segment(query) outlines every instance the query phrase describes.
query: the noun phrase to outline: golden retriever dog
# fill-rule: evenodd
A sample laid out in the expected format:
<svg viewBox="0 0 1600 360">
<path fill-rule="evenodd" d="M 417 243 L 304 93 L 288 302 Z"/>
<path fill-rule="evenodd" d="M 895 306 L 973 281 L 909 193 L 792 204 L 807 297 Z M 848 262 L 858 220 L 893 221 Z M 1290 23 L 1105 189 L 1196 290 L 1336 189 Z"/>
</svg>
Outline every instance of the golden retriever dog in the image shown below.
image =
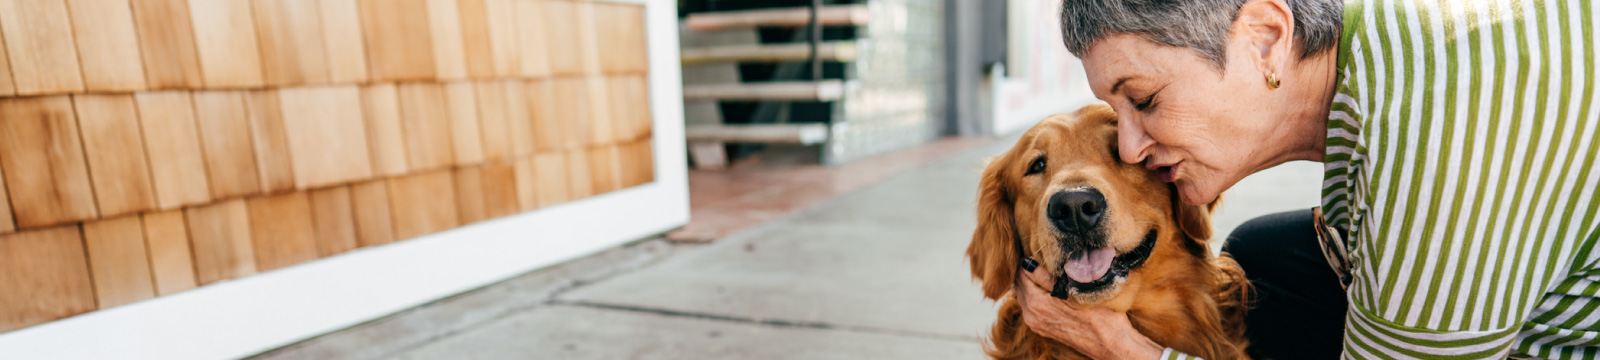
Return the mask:
<svg viewBox="0 0 1600 360">
<path fill-rule="evenodd" d="M 978 223 L 967 252 L 973 276 L 980 281 L 985 297 L 1000 302 L 999 315 L 985 348 L 988 356 L 998 359 L 1085 359 L 1081 353 L 1031 331 L 1021 318 L 1022 310 L 1012 292 L 1023 256 L 1038 262 L 1037 271 L 1048 271 L 1057 278 L 1050 301 L 1066 301 L 1077 307 L 1104 307 L 1127 313 L 1134 328 L 1158 343 L 1188 354 L 1214 360 L 1246 358 L 1243 319 L 1249 285 L 1238 265 L 1226 256 L 1213 256 L 1207 244 L 1211 237 L 1210 214 L 1216 203 L 1199 206 L 1182 204 L 1173 188 L 1139 165 L 1120 162 L 1116 153 L 1116 114 L 1103 104 L 1047 118 L 1025 133 L 1013 148 L 990 161 L 982 175 L 977 209 Z"/>
</svg>

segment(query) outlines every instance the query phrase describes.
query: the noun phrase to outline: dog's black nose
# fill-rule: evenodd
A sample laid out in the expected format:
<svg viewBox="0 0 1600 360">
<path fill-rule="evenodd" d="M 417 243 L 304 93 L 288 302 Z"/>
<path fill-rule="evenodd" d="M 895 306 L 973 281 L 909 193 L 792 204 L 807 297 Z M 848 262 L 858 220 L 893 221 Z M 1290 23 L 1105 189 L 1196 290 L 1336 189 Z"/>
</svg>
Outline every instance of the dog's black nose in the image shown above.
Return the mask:
<svg viewBox="0 0 1600 360">
<path fill-rule="evenodd" d="M 1047 214 L 1057 228 L 1063 232 L 1071 233 L 1087 231 L 1095 227 L 1106 209 L 1106 200 L 1100 192 L 1091 188 L 1079 188 L 1062 191 L 1053 195 L 1048 205 Z"/>
</svg>

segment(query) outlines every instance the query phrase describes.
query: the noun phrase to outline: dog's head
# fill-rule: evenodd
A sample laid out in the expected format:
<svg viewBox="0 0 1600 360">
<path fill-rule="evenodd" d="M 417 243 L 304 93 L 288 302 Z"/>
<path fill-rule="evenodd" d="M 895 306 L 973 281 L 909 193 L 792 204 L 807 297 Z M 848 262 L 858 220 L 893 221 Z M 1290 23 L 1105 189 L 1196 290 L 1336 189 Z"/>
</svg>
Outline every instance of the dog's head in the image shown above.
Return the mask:
<svg viewBox="0 0 1600 360">
<path fill-rule="evenodd" d="M 1206 257 L 1206 241 L 1210 239 L 1210 206 L 1189 206 L 1176 199 L 1172 188 L 1139 165 L 1120 162 L 1116 153 L 1116 115 L 1107 105 L 1092 105 L 1072 113 L 1053 115 L 1026 132 L 1013 148 L 990 161 L 982 176 L 978 204 L 978 226 L 967 251 L 974 277 L 980 280 L 986 297 L 997 300 L 1012 288 L 1022 255 L 1038 261 L 1038 271 L 1048 271 L 1058 279 L 1051 295 L 1081 304 L 1097 304 L 1117 297 L 1130 281 L 1138 282 L 1148 263 L 1171 263 Z"/>
</svg>

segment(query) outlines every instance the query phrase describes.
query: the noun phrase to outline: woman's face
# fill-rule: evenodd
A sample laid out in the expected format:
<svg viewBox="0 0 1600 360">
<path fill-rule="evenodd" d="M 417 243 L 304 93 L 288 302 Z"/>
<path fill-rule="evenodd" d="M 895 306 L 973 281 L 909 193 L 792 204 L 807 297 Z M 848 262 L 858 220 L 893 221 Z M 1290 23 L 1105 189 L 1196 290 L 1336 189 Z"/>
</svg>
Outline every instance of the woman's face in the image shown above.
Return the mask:
<svg viewBox="0 0 1600 360">
<path fill-rule="evenodd" d="M 1164 181 L 1175 183 L 1183 200 L 1193 205 L 1214 201 L 1220 193 L 1271 160 L 1265 150 L 1271 142 L 1287 139 L 1273 139 L 1273 113 L 1267 105 L 1272 95 L 1256 62 L 1236 55 L 1250 53 L 1237 42 L 1230 44 L 1226 69 L 1220 74 L 1213 65 L 1193 50 L 1160 45 L 1135 35 L 1121 34 L 1107 37 L 1089 48 L 1083 60 L 1090 85 L 1096 97 L 1110 104 L 1118 114 L 1118 148 L 1123 162 L 1142 163 Z"/>
</svg>

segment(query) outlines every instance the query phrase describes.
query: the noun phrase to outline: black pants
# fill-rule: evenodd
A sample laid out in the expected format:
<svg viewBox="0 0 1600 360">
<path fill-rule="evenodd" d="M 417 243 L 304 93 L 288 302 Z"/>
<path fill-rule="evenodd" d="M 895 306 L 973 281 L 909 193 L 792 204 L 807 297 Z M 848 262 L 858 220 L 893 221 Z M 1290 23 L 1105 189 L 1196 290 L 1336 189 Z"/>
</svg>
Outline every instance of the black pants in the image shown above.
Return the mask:
<svg viewBox="0 0 1600 360">
<path fill-rule="evenodd" d="M 1347 305 L 1346 295 L 1337 277 L 1321 254 L 1314 227 L 1313 211 L 1307 209 L 1267 215 L 1253 219 L 1241 225 L 1231 233 L 1223 248 L 1233 256 L 1243 269 L 1256 290 L 1253 305 L 1246 315 L 1246 335 L 1251 342 L 1250 349 L 1252 356 L 1258 359 L 1336 359 L 1341 354 Z"/>
</svg>

